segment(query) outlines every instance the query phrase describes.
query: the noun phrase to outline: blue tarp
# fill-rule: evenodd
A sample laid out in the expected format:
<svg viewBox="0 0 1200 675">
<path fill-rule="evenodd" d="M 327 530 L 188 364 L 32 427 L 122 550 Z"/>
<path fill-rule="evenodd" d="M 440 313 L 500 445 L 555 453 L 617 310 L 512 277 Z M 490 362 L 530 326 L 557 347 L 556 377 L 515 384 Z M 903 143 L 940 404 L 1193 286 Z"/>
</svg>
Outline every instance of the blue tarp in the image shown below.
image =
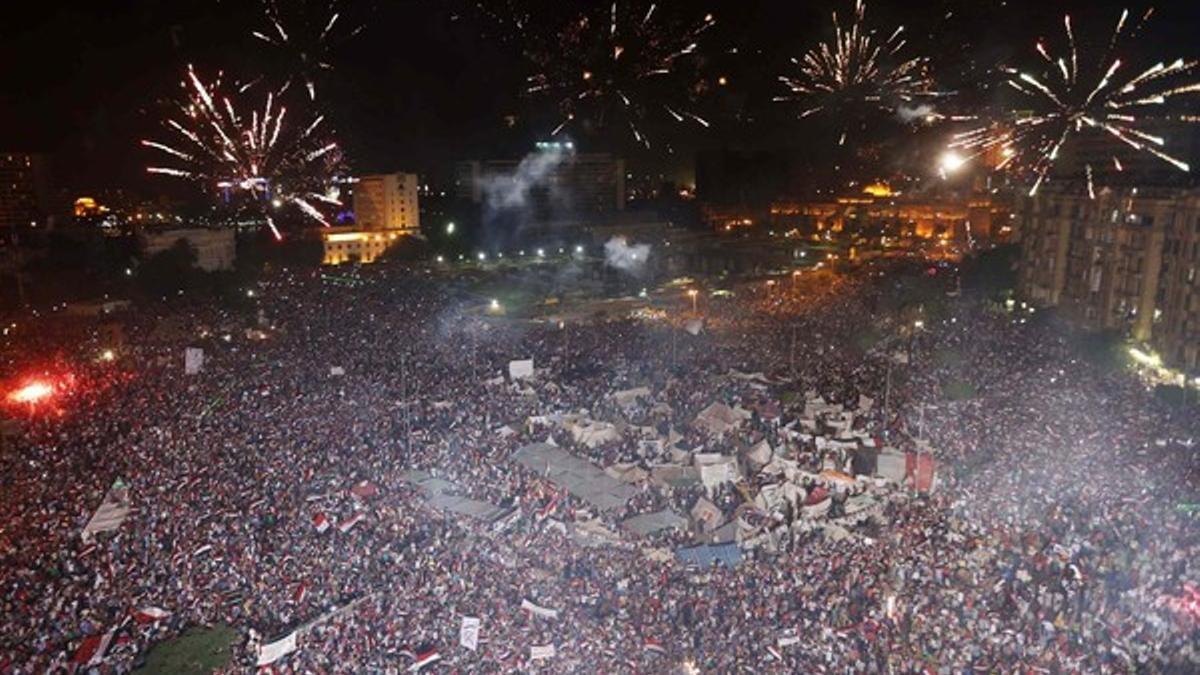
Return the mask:
<svg viewBox="0 0 1200 675">
<path fill-rule="evenodd" d="M 682 563 L 694 565 L 705 568 L 710 567 L 714 562 L 718 562 L 731 569 L 740 563 L 742 559 L 741 551 L 736 544 L 726 544 L 722 545 L 703 545 L 675 550 L 675 558 Z"/>
</svg>

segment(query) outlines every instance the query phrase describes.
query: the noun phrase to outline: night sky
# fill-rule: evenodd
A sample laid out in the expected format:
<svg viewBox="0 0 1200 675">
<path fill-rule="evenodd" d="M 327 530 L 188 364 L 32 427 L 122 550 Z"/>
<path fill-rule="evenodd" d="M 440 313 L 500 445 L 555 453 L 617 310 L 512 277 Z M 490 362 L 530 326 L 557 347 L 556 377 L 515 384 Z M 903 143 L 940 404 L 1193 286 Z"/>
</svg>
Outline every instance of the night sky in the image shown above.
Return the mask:
<svg viewBox="0 0 1200 675">
<path fill-rule="evenodd" d="M 57 1 L 8 3 L 0 30 L 0 148 L 53 153 L 58 183 L 80 189 L 127 186 L 153 193 L 161 183 L 143 174 L 149 155 L 137 142 L 158 130 L 162 99 L 175 93 L 186 63 L 211 71 L 222 68 L 245 76 L 284 69 L 249 32 L 266 28 L 260 4 L 253 0 Z M 464 8 L 472 4 L 461 0 L 343 0 L 347 18 L 367 25 L 362 33 L 332 50 L 333 73 L 320 81 L 321 98 L 354 170 L 421 170 L 462 157 L 515 156 L 553 128 L 546 108 L 519 96 L 526 69 L 520 54 L 524 39 Z M 826 133 L 817 122 L 799 121 L 771 97 L 784 93 L 776 80 L 789 60 L 827 33 L 831 8 L 845 10 L 852 4 L 790 0 L 714 0 L 708 3 L 664 1 L 676 10 L 715 13 L 719 24 L 705 44 L 706 74 L 730 78 L 703 101 L 714 128 L 702 133 L 673 134 L 669 142 L 675 153 L 635 151 L 607 135 L 577 139 L 586 149 L 611 150 L 647 167 L 689 166 L 696 150 L 725 147 L 785 147 L 803 153 Z M 1031 47 L 1038 35 L 1062 36 L 1062 12 L 1070 9 L 1080 31 L 1104 36 L 1120 13 L 1120 2 L 946 1 L 928 3 L 869 2 L 868 15 L 888 26 L 903 23 L 911 34 L 911 50 L 931 57 L 939 80 L 967 90 L 976 86 L 981 71 Z M 1200 2 L 1160 3 L 1141 43 L 1165 57 L 1196 56 L 1200 46 L 1193 37 L 1200 22 Z M 535 31 L 544 17 L 570 3 L 529 1 Z"/>
</svg>

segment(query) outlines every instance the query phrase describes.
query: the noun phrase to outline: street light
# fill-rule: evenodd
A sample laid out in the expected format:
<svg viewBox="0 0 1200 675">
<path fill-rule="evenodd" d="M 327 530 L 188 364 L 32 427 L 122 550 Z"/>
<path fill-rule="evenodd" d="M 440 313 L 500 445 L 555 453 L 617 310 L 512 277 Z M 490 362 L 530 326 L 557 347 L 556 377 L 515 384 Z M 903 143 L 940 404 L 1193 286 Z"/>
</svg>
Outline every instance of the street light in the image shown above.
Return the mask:
<svg viewBox="0 0 1200 675">
<path fill-rule="evenodd" d="M 486 260 L 486 253 L 480 251 L 477 255 L 478 260 L 482 262 Z"/>
<path fill-rule="evenodd" d="M 544 249 L 539 248 L 536 253 L 539 258 L 543 258 L 545 257 L 545 253 Z"/>
<path fill-rule="evenodd" d="M 447 235 L 453 235 L 456 229 L 456 224 L 453 222 L 448 222 L 445 229 Z"/>
<path fill-rule="evenodd" d="M 578 254 L 582 254 L 584 251 L 584 247 L 581 245 L 577 245 L 575 248 L 575 252 Z"/>
</svg>

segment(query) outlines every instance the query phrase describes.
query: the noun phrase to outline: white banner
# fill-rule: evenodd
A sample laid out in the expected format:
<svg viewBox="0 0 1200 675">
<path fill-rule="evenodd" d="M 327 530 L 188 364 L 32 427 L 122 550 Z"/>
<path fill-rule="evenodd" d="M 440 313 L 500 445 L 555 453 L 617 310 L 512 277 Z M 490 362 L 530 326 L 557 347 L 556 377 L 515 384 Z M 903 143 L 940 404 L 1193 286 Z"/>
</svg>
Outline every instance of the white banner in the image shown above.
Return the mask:
<svg viewBox="0 0 1200 675">
<path fill-rule="evenodd" d="M 528 600 L 522 600 L 521 608 L 544 618 L 553 619 L 558 619 L 558 611 L 540 606 L 533 603 Z"/>
<path fill-rule="evenodd" d="M 119 477 L 106 494 L 104 500 L 94 513 L 82 532 L 82 540 L 91 543 L 96 533 L 116 530 L 126 520 L 131 509 L 131 501 L 128 487 Z"/>
<path fill-rule="evenodd" d="M 530 660 L 543 660 L 552 658 L 556 656 L 556 647 L 552 645 L 536 646 L 531 646 L 530 651 Z"/>
<path fill-rule="evenodd" d="M 203 368 L 205 356 L 203 349 L 190 347 L 185 349 L 185 375 L 192 375 L 198 374 Z"/>
<path fill-rule="evenodd" d="M 474 652 L 477 649 L 481 619 L 474 617 L 463 617 L 460 629 L 460 645 Z"/>
<path fill-rule="evenodd" d="M 510 361 L 509 366 L 509 372 L 510 378 L 514 380 L 523 379 L 530 377 L 534 374 L 534 362 L 531 358 L 527 360 L 518 360 Z"/>
<path fill-rule="evenodd" d="M 283 657 L 297 650 L 297 632 L 294 631 L 285 637 L 275 642 L 260 646 L 258 651 L 257 666 L 261 667 L 269 665 Z"/>
</svg>

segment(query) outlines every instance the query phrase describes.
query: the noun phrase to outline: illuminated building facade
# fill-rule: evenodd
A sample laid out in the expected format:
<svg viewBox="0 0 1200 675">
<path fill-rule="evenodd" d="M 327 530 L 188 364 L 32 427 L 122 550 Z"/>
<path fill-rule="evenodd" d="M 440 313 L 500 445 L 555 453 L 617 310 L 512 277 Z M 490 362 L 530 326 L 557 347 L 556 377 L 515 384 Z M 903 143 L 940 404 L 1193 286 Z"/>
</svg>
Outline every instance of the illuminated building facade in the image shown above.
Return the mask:
<svg viewBox="0 0 1200 675">
<path fill-rule="evenodd" d="M 1069 317 L 1089 329 L 1118 331 L 1138 341 L 1150 344 L 1170 365 L 1194 371 L 1200 364 L 1200 188 L 1130 188 L 1100 190 L 1093 201 L 1079 185 L 1043 189 L 1038 195 L 1023 199 L 1018 214 L 1022 253 L 1018 283 L 1023 296 L 1043 305 L 1059 307 Z"/>
<path fill-rule="evenodd" d="M 930 199 L 893 195 L 883 185 L 870 185 L 862 194 L 828 199 L 781 201 L 771 204 L 770 223 L 773 229 L 782 231 L 797 230 L 805 236 L 827 232 L 885 236 L 899 238 L 938 239 L 960 242 L 975 240 L 1003 239 L 1009 232 L 1009 207 L 986 196 L 972 196 L 961 199 Z"/>
<path fill-rule="evenodd" d="M 362 176 L 354 184 L 353 198 L 356 226 L 361 230 L 399 231 L 403 234 L 414 234 L 420 231 L 420 219 L 418 203 L 418 178 L 416 174 L 394 173 Z"/>
<path fill-rule="evenodd" d="M 363 230 L 356 227 L 335 227 L 321 230 L 324 247 L 324 264 L 335 265 L 350 263 L 373 263 L 390 248 L 409 232 L 397 230 Z"/>
<path fill-rule="evenodd" d="M 354 182 L 353 193 L 355 225 L 321 229 L 324 253 L 323 263 L 329 265 L 352 263 L 372 263 L 382 256 L 388 249 L 404 237 L 420 233 L 419 180 L 417 174 L 394 173 L 362 176 Z"/>
</svg>

